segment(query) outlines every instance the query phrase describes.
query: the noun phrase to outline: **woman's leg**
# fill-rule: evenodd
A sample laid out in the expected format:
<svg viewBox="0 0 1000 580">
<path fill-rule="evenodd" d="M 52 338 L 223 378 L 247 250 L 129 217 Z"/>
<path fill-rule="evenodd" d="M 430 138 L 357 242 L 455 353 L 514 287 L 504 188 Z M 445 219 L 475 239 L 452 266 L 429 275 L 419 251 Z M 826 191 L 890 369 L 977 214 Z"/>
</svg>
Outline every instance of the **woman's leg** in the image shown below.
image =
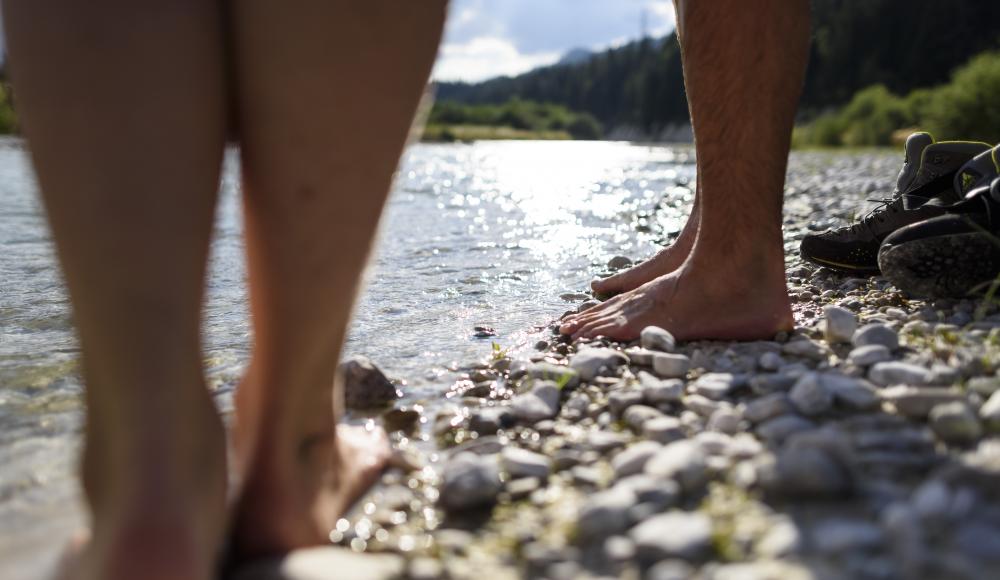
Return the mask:
<svg viewBox="0 0 1000 580">
<path fill-rule="evenodd" d="M 155 2 L 136 0 L 7 0 L 3 6 L 17 98 L 72 303 L 82 351 L 88 414 L 82 481 L 92 513 L 92 540 L 74 574 L 78 577 L 108 579 L 209 578 L 224 526 L 225 500 L 225 447 L 223 429 L 203 381 L 199 335 L 199 318 L 206 258 L 225 129 L 224 67 L 218 3 L 190 0 Z"/>
<path fill-rule="evenodd" d="M 432 66 L 444 21 L 445 0 L 351 2 L 323 0 L 244 0 L 232 3 L 252 308 L 256 338 L 249 372 L 237 393 L 237 453 L 246 478 L 237 517 L 236 544 L 244 554 L 274 553 L 324 542 L 336 519 L 379 472 L 388 452 L 384 439 L 336 430 L 333 377 L 356 294 L 386 195 Z"/>
</svg>

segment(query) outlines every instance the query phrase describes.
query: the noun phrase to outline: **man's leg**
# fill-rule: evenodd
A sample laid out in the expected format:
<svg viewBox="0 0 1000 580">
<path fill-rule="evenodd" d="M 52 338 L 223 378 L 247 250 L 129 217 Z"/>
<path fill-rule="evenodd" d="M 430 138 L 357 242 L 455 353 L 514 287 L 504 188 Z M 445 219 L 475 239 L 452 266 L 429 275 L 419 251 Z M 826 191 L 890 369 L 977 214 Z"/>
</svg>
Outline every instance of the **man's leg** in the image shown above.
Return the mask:
<svg viewBox="0 0 1000 580">
<path fill-rule="evenodd" d="M 765 339 L 793 325 L 785 283 L 781 222 L 783 187 L 790 137 L 808 55 L 809 15 L 806 0 L 763 0 L 754 3 L 741 0 L 679 0 L 676 4 L 679 36 L 698 159 L 701 225 L 691 254 L 680 268 L 565 321 L 561 331 L 577 337 L 602 335 L 622 339 L 635 338 L 646 325 L 661 325 L 682 339 Z"/>
<path fill-rule="evenodd" d="M 225 446 L 223 428 L 204 384 L 199 334 L 200 305 L 225 129 L 223 49 L 218 3 L 197 1 L 155 2 L 131 0 L 9 0 L 3 6 L 18 102 L 72 303 L 81 349 L 88 411 L 82 482 L 92 514 L 92 540 L 73 577 L 100 579 L 209 579 L 222 538 L 225 508 Z"/>
<path fill-rule="evenodd" d="M 337 361 L 379 217 L 433 63 L 445 17 L 445 0 L 347 2 L 324 0 L 243 0 L 233 3 L 240 134 L 242 148 L 252 308 L 256 338 L 248 374 L 237 393 L 237 453 L 245 475 L 245 487 L 238 508 L 235 536 L 237 550 L 245 555 L 271 553 L 326 542 L 336 519 L 379 473 L 389 451 L 385 439 L 355 430 L 336 429 L 333 382 Z"/>
</svg>

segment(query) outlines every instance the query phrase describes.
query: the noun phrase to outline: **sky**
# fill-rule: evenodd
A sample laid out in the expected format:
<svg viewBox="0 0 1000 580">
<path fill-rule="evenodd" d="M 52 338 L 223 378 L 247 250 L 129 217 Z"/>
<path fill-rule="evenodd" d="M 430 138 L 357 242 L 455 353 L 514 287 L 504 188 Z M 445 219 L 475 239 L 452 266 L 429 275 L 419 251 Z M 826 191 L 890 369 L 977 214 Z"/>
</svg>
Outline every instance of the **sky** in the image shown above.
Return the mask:
<svg viewBox="0 0 1000 580">
<path fill-rule="evenodd" d="M 452 0 L 444 38 L 432 76 L 436 80 L 460 80 L 472 82 L 503 75 L 514 75 L 558 61 L 566 52 L 575 48 L 597 50 L 619 45 L 641 37 L 643 19 L 648 35 L 661 36 L 674 30 L 674 14 L 671 0 Z M 3 33 L 0 29 L 0 48 L 3 43 Z"/>
<path fill-rule="evenodd" d="M 661 36 L 674 30 L 674 14 L 671 0 L 452 0 L 444 38 L 432 76 L 436 80 L 460 80 L 473 82 L 502 75 L 514 75 L 555 62 L 568 51 L 575 48 L 602 49 L 640 38 L 644 13 L 647 33 L 652 36 Z"/>
</svg>

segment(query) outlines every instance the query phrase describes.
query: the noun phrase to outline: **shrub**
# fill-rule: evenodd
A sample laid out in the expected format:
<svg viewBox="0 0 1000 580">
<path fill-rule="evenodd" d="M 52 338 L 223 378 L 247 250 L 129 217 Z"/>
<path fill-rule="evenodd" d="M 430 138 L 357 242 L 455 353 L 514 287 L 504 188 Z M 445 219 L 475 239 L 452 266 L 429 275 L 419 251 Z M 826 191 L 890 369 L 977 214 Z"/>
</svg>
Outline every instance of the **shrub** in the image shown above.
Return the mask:
<svg viewBox="0 0 1000 580">
<path fill-rule="evenodd" d="M 962 139 L 977 140 L 995 143 L 1000 139 L 1000 52 L 987 52 L 976 57 L 955 72 L 950 83 L 938 89 L 931 98 L 925 113 L 925 124 L 940 139 Z"/>
</svg>

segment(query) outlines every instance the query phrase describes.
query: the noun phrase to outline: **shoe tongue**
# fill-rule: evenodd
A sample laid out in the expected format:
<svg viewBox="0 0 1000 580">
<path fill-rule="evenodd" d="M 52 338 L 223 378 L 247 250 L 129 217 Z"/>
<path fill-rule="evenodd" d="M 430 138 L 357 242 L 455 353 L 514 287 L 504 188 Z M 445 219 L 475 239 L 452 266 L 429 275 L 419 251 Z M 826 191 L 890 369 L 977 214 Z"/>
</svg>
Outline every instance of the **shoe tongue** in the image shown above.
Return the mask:
<svg viewBox="0 0 1000 580">
<path fill-rule="evenodd" d="M 962 166 L 954 177 L 954 189 L 961 197 L 965 197 L 970 191 L 989 184 L 1000 172 L 1000 145 L 979 154 Z"/>
<path fill-rule="evenodd" d="M 934 143 L 933 137 L 929 133 L 923 132 L 915 132 L 907 137 L 904 147 L 905 156 L 903 166 L 898 175 L 894 194 L 906 191 L 912 184 L 917 174 L 920 164 L 922 154 L 925 148 Z"/>
</svg>

